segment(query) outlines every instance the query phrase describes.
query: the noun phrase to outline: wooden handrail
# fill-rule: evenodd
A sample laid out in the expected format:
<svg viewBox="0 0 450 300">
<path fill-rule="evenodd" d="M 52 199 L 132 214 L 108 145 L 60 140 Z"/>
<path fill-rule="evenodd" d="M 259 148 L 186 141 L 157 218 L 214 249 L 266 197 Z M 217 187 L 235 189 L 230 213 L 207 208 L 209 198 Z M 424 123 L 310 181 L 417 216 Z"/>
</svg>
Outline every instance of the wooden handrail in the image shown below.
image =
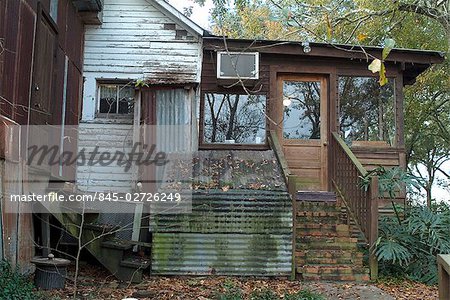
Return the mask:
<svg viewBox="0 0 450 300">
<path fill-rule="evenodd" d="M 368 189 L 364 190 L 362 186 L 363 178 L 368 173 L 337 132 L 333 132 L 331 142 L 331 159 L 330 164 L 331 172 L 331 180 L 337 193 L 341 198 L 346 207 L 349 214 L 353 219 L 363 234 L 370 247 L 370 251 L 369 262 L 372 279 L 376 279 L 378 275 L 378 264 L 373 248 L 378 238 L 378 200 L 379 196 L 378 189 L 378 177 L 373 175 Z"/>
<path fill-rule="evenodd" d="M 448 255 L 438 255 L 437 258 L 439 282 L 439 300 L 446 300 L 450 299 L 450 254 L 446 254 Z"/>
<path fill-rule="evenodd" d="M 278 162 L 281 167 L 282 171 L 288 191 L 291 197 L 292 203 L 292 217 L 293 223 L 292 232 L 292 268 L 291 279 L 296 279 L 296 258 L 295 254 L 296 248 L 296 236 L 297 220 L 296 216 L 297 208 L 296 193 L 297 195 L 296 180 L 296 176 L 292 174 L 288 166 L 287 161 L 284 156 L 284 153 L 276 132 L 272 129 L 269 133 L 269 144 L 271 148 L 274 152 Z"/>
<path fill-rule="evenodd" d="M 342 149 L 358 170 L 359 171 L 361 176 L 365 176 L 367 173 L 366 169 L 363 166 L 345 142 L 339 135 L 339 134 L 335 132 L 331 132 L 334 138 Z"/>
<path fill-rule="evenodd" d="M 285 159 L 283 150 L 281 145 L 278 139 L 278 137 L 275 131 L 271 130 L 270 132 L 269 130 L 269 144 L 271 148 L 274 152 L 277 159 L 282 169 L 283 174 L 285 178 L 286 184 L 288 180 L 288 177 L 292 174 L 289 169 L 287 162 L 287 160 Z"/>
</svg>

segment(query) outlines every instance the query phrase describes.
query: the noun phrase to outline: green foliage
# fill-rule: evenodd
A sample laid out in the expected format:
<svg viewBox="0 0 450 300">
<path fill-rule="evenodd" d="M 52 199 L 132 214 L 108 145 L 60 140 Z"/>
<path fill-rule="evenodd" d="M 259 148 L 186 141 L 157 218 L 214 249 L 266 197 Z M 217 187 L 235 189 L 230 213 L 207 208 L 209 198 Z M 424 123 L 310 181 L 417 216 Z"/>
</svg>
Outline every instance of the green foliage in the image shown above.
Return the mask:
<svg viewBox="0 0 450 300">
<path fill-rule="evenodd" d="M 251 294 L 250 299 L 253 300 L 278 300 L 279 298 L 277 294 L 271 290 L 269 289 L 265 289 L 261 291 L 255 291 Z"/>
<path fill-rule="evenodd" d="M 13 269 L 9 263 L 5 261 L 0 261 L 0 299 L 5 300 L 15 300 L 17 299 L 26 300 L 43 299 L 43 297 L 37 293 L 33 291 L 34 287 L 32 283 L 24 276 L 20 274 L 17 269 Z"/>
<path fill-rule="evenodd" d="M 375 246 L 375 253 L 380 263 L 380 272 L 386 274 L 405 274 L 410 279 L 429 284 L 435 284 L 437 280 L 436 254 L 450 253 L 450 212 L 447 210 L 434 210 L 424 206 L 417 206 L 405 211 L 405 218 L 399 222 L 395 219 L 391 217 L 385 217 L 380 221 L 379 230 L 380 236 Z"/>
<path fill-rule="evenodd" d="M 379 194 L 382 195 L 388 195 L 391 199 L 395 198 L 396 194 L 401 191 L 404 185 L 408 186 L 417 186 L 418 179 L 414 176 L 409 174 L 400 168 L 398 167 L 389 168 L 385 168 L 382 166 L 378 166 L 378 167 L 370 171 L 364 176 L 359 178 L 363 179 L 362 180 L 360 185 L 366 192 L 370 185 L 373 176 L 378 176 Z"/>
</svg>

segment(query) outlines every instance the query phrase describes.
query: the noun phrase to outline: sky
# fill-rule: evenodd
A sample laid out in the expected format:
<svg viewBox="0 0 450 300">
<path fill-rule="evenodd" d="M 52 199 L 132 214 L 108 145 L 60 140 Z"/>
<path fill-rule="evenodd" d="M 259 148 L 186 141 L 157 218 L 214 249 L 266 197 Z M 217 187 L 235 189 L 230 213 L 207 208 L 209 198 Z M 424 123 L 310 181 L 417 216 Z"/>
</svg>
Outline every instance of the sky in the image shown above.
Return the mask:
<svg viewBox="0 0 450 300">
<path fill-rule="evenodd" d="M 205 6 L 201 7 L 197 4 L 196 4 L 191 0 L 169 0 L 170 4 L 171 4 L 180 11 L 183 12 L 183 8 L 186 7 L 193 6 L 193 14 L 191 17 L 192 20 L 199 25 L 205 29 L 209 29 L 209 12 L 213 5 L 211 0 L 206 0 L 205 2 Z"/>
</svg>

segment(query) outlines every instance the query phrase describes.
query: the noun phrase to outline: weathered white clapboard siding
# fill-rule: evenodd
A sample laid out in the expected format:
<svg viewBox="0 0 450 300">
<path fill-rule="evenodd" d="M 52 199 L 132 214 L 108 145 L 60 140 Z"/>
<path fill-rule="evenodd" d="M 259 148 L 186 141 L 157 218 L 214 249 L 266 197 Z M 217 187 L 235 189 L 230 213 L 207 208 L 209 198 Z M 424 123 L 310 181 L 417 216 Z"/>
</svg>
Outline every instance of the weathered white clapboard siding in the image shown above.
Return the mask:
<svg viewBox="0 0 450 300">
<path fill-rule="evenodd" d="M 146 80 L 151 84 L 200 83 L 202 52 L 202 38 L 203 30 L 161 0 L 104 0 L 103 24 L 86 26 L 84 60 L 83 70 L 85 79 L 83 101 L 82 121 L 80 127 L 79 148 L 89 152 L 98 146 L 100 151 L 120 151 L 129 152 L 133 138 L 132 125 L 116 123 L 105 119 L 95 118 L 98 100 L 98 82 L 102 80 L 109 82 L 119 81 L 123 83 L 141 79 Z M 79 166 L 77 172 L 77 183 L 81 190 L 93 192 L 131 192 L 134 175 L 131 170 L 125 172 L 124 168 L 114 164 L 107 166 Z M 187 103 L 178 103 L 176 108 L 183 107 L 186 117 L 181 124 L 192 125 L 192 136 L 196 137 L 196 116 L 195 111 L 199 97 L 199 93 L 191 93 L 186 90 L 181 89 L 186 96 L 177 95 Z M 158 108 L 158 116 L 165 116 L 172 113 L 161 104 Z"/>
<path fill-rule="evenodd" d="M 156 84 L 179 83 L 199 83 L 202 57 L 202 41 L 199 32 L 188 26 L 180 18 L 181 14 L 173 10 L 169 11 L 161 5 L 161 0 L 105 0 L 103 14 L 103 23 L 99 25 L 86 25 L 84 63 L 83 69 L 85 78 L 83 111 L 82 120 L 93 120 L 95 116 L 97 99 L 97 80 L 101 79 L 114 80 L 130 80 L 144 79 Z"/>
<path fill-rule="evenodd" d="M 79 128 L 79 139 L 78 143 L 79 151 L 84 150 L 88 158 L 96 146 L 99 152 L 107 152 L 113 155 L 117 150 L 128 154 L 131 150 L 131 144 L 133 137 L 132 124 L 107 124 L 99 122 L 93 122 L 91 123 L 81 123 Z M 110 165 L 106 166 L 81 164 L 77 169 L 77 183 L 80 190 L 88 192 L 116 192 L 123 193 L 131 191 L 132 183 L 132 174 L 131 170 L 125 171 L 123 167 L 117 165 L 117 162 Z"/>
</svg>

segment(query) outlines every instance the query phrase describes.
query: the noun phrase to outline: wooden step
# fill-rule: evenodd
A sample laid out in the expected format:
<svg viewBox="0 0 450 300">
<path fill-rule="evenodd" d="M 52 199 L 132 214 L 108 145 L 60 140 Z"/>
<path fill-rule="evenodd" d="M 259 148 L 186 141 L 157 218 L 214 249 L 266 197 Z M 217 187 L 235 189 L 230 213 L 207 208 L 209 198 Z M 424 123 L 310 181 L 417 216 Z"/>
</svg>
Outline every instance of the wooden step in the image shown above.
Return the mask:
<svg viewBox="0 0 450 300">
<path fill-rule="evenodd" d="M 140 283 L 142 280 L 143 271 L 149 267 L 151 263 L 151 259 L 147 257 L 133 256 L 128 256 L 121 261 L 120 264 L 117 275 L 116 275 L 118 279 L 127 282 L 136 283 Z"/>
<path fill-rule="evenodd" d="M 132 244 L 125 240 L 115 239 L 112 240 L 101 242 L 101 246 L 105 248 L 121 250 L 121 251 L 125 251 L 130 250 L 133 248 L 133 244 Z"/>
<path fill-rule="evenodd" d="M 128 256 L 121 261 L 120 266 L 125 267 L 133 268 L 137 269 L 141 269 L 143 270 L 149 267 L 151 263 L 151 259 L 149 257 L 133 256 Z"/>
</svg>

